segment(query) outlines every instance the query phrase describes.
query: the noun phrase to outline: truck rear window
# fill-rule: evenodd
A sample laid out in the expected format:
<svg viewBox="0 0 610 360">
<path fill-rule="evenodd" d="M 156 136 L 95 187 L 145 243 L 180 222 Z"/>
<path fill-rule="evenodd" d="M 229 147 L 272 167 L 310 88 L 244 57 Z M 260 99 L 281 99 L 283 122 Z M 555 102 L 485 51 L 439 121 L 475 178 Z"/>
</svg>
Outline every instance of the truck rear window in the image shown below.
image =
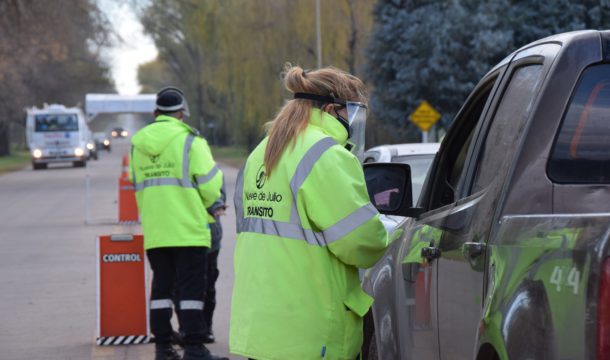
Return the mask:
<svg viewBox="0 0 610 360">
<path fill-rule="evenodd" d="M 40 114 L 35 116 L 35 131 L 38 132 L 68 131 L 78 131 L 78 125 L 77 116 L 74 114 Z"/>
<path fill-rule="evenodd" d="M 610 183 L 610 64 L 599 64 L 586 69 L 578 83 L 577 89 L 571 101 L 555 142 L 550 160 L 548 164 L 548 175 L 553 181 L 561 183 L 572 183 L 603 184 Z"/>
</svg>

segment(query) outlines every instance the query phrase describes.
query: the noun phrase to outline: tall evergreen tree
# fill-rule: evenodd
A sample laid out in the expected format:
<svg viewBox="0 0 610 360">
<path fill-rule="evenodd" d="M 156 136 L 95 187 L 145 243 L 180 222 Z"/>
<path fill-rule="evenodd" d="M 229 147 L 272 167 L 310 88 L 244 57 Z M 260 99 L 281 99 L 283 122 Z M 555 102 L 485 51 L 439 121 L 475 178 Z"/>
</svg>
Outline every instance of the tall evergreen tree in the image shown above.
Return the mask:
<svg viewBox="0 0 610 360">
<path fill-rule="evenodd" d="M 570 0 L 545 1 L 507 0 L 488 1 L 480 0 L 379 0 L 374 10 L 374 26 L 369 48 L 368 80 L 375 85 L 371 100 L 374 113 L 389 129 L 388 133 L 393 135 L 391 142 L 419 141 L 420 137 L 418 128 L 409 122 L 407 117 L 423 99 L 428 101 L 443 115 L 438 127 L 447 127 L 460 106 L 482 75 L 509 53 L 534 40 L 557 33 L 588 28 L 602 28 L 609 25 L 609 8 L 605 0 L 590 0 L 576 3 Z"/>
<path fill-rule="evenodd" d="M 508 11 L 508 18 L 514 29 L 514 42 L 517 47 L 522 46 L 538 39 L 548 36 L 552 34 L 575 30 L 581 30 L 585 28 L 585 18 L 587 9 L 583 3 L 577 2 L 570 0 L 556 0 L 551 2 L 542 0 L 513 0 L 512 5 Z"/>
</svg>

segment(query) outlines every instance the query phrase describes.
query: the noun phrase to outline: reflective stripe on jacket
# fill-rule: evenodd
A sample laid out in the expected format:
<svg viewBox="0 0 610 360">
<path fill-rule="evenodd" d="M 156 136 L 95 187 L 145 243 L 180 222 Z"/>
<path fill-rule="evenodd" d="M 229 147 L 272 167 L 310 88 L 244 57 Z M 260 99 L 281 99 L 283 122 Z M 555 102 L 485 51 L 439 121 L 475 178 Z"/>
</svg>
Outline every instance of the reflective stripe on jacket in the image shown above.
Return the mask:
<svg viewBox="0 0 610 360">
<path fill-rule="evenodd" d="M 141 217 L 146 249 L 162 247 L 187 246 L 210 246 L 210 233 L 208 223 L 209 213 L 205 210 L 219 199 L 222 180 L 222 173 L 215 164 L 206 141 L 197 135 L 196 131 L 177 119 L 162 115 L 157 117 L 155 122 L 145 127 L 132 137 L 131 166 L 130 176 L 136 191 L 136 198 Z"/>
<path fill-rule="evenodd" d="M 370 203 L 361 166 L 357 158 L 344 148 L 347 134 L 341 124 L 330 115 L 314 108 L 308 127 L 297 139 L 294 147 L 288 146 L 270 177 L 266 176 L 263 161 L 267 138 L 250 155 L 238 178 L 235 197 L 238 233 L 235 255 L 235 278 L 231 312 L 230 343 L 231 352 L 260 360 L 281 359 L 354 359 L 359 352 L 362 341 L 362 319 L 372 304 L 372 298 L 361 289 L 357 269 L 370 267 L 381 257 L 387 246 L 387 234 L 376 210 Z"/>
</svg>

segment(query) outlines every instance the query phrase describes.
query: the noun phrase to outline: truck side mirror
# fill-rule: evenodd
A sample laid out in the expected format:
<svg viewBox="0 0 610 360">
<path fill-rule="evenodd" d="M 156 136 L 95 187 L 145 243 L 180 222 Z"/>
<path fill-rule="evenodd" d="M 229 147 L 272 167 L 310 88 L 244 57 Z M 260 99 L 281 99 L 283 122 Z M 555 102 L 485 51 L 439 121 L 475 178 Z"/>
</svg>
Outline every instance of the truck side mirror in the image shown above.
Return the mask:
<svg viewBox="0 0 610 360">
<path fill-rule="evenodd" d="M 411 217 L 415 217 L 419 215 L 418 209 L 413 208 L 411 173 L 410 165 L 399 163 L 366 163 L 363 167 L 368 192 L 371 203 L 375 206 L 380 213 L 387 215 L 395 215 Z"/>
</svg>

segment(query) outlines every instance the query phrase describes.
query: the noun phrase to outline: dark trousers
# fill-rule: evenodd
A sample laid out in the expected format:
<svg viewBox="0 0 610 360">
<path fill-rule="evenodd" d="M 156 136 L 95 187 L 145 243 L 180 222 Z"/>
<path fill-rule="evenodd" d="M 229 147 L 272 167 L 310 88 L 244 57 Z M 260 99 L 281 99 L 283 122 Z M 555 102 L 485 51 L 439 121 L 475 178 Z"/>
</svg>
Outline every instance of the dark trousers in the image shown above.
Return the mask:
<svg viewBox="0 0 610 360">
<path fill-rule="evenodd" d="M 205 283 L 206 261 L 206 247 L 167 247 L 147 250 L 147 255 L 153 274 L 150 309 L 150 321 L 151 329 L 157 343 L 170 343 L 173 332 L 170 320 L 173 312 L 172 307 L 174 296 L 174 290 L 176 290 L 179 304 L 178 318 L 181 329 L 184 333 L 184 344 L 201 344 L 207 331 L 203 316 L 203 301 L 205 289 Z"/>
<path fill-rule="evenodd" d="M 216 306 L 216 292 L 215 285 L 219 275 L 218 265 L 217 267 L 219 251 L 208 251 L 207 255 L 206 272 L 206 289 L 205 294 L 203 314 L 205 322 L 209 330 L 211 331 L 214 311 Z"/>
</svg>

